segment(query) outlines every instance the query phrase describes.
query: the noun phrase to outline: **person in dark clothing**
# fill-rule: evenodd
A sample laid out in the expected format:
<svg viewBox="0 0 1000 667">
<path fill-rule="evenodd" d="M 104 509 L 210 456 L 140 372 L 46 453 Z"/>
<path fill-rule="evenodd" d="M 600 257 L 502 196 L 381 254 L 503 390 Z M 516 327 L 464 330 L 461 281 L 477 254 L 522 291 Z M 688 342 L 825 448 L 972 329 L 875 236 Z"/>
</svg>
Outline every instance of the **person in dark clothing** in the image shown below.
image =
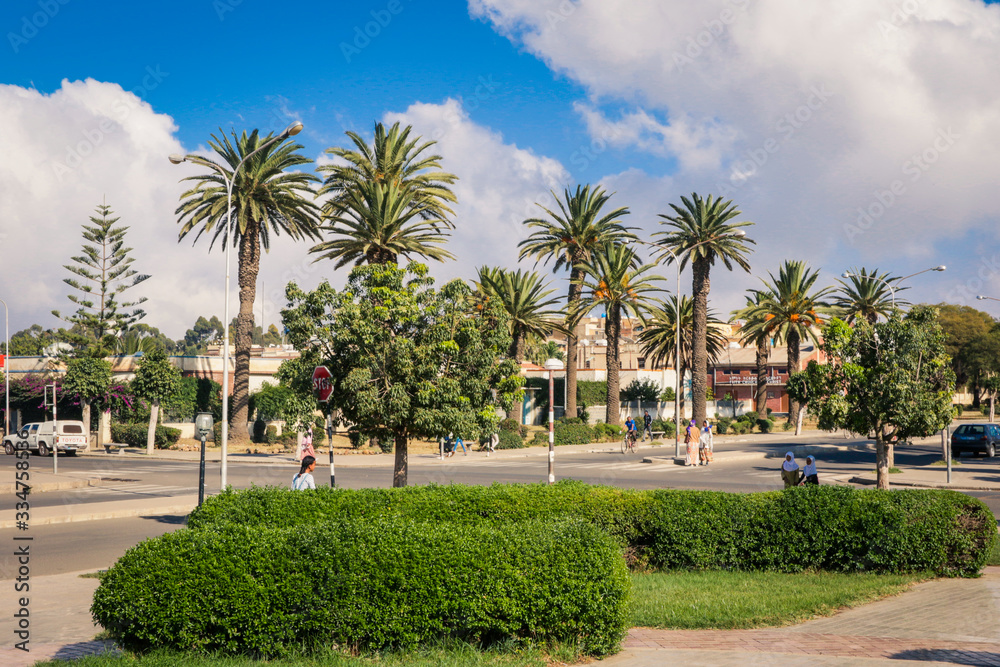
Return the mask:
<svg viewBox="0 0 1000 667">
<path fill-rule="evenodd" d="M 649 410 L 644 410 L 643 423 L 643 428 L 642 441 L 644 442 L 646 438 L 646 434 L 649 434 L 650 441 L 654 440 L 651 428 L 652 422 L 652 418 L 648 411 Z"/>
</svg>

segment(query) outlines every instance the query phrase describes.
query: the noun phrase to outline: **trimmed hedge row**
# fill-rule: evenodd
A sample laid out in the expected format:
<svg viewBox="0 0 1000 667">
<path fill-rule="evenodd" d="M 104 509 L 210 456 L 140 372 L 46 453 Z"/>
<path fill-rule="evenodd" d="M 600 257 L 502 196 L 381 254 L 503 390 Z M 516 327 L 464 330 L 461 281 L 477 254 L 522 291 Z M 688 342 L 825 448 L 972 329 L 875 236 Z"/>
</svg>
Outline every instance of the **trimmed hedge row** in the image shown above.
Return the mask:
<svg viewBox="0 0 1000 667">
<path fill-rule="evenodd" d="M 305 493 L 273 488 L 257 488 L 239 492 L 227 491 L 209 499 L 189 517 L 189 527 L 219 529 L 231 525 L 259 526 L 306 525 L 338 518 L 377 519 L 391 516 L 418 521 L 480 525 L 574 517 L 596 526 L 614 538 L 638 562 L 665 569 L 687 568 L 795 571 L 818 569 L 833 571 L 910 572 L 930 571 L 944 576 L 972 576 L 983 567 L 997 535 L 995 518 L 983 502 L 956 492 L 933 490 L 882 491 L 833 486 L 807 487 L 753 494 L 695 491 L 635 491 L 564 481 L 554 485 L 437 486 L 351 490 L 322 488 Z"/>
<path fill-rule="evenodd" d="M 130 423 L 111 423 L 111 439 L 116 443 L 125 444 L 136 447 L 143 447 L 147 446 L 148 424 Z M 180 429 L 156 425 L 154 437 L 154 444 L 156 448 L 167 448 L 178 442 L 181 434 Z"/>
<path fill-rule="evenodd" d="M 586 653 L 600 656 L 617 650 L 627 628 L 630 581 L 617 544 L 599 529 L 581 522 L 526 523 L 491 526 L 457 522 L 436 524 L 391 519 L 375 521 L 345 521 L 266 529 L 255 526 L 231 526 L 225 531 L 183 530 L 146 541 L 131 549 L 103 576 L 90 611 L 120 646 L 139 652 L 154 647 L 268 657 L 329 645 L 365 650 L 391 648 L 410 649 L 449 637 L 490 644 L 514 638 L 579 642 Z"/>
</svg>

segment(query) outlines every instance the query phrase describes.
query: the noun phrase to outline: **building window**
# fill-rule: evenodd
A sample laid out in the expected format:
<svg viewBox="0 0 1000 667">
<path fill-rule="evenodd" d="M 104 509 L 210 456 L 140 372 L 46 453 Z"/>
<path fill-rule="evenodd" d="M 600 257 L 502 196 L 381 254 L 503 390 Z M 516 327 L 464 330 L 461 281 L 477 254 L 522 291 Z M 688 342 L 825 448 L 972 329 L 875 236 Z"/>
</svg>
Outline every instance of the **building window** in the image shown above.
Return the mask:
<svg viewBox="0 0 1000 667">
<path fill-rule="evenodd" d="M 772 399 L 776 398 L 776 392 L 771 390 L 770 389 L 767 393 L 767 395 L 768 399 Z"/>
<path fill-rule="evenodd" d="M 585 367 L 586 369 L 590 369 L 591 367 L 591 362 L 592 361 L 589 360 L 585 361 Z"/>
<path fill-rule="evenodd" d="M 641 357 L 637 358 L 638 369 L 643 370 L 641 369 L 645 369 L 645 358 Z"/>
</svg>

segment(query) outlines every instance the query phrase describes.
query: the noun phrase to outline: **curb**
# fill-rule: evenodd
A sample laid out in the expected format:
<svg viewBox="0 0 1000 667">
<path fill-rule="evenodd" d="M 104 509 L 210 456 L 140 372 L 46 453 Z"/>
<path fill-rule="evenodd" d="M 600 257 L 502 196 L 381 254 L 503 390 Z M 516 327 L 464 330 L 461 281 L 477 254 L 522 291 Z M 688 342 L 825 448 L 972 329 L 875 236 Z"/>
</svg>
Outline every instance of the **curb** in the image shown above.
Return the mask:
<svg viewBox="0 0 1000 667">
<path fill-rule="evenodd" d="M 963 490 L 972 491 L 999 491 L 998 487 L 991 486 L 951 485 L 947 484 L 929 483 L 931 482 L 923 483 L 902 480 L 898 481 L 890 481 L 890 487 L 897 486 L 904 486 L 914 488 L 937 489 Z M 876 480 L 864 477 L 855 476 L 850 478 L 848 482 L 854 484 L 870 486 L 874 486 L 877 482 Z"/>
<path fill-rule="evenodd" d="M 29 524 L 33 527 L 37 526 L 100 520 L 176 514 L 189 514 L 197 505 L 197 498 L 188 501 L 160 507 L 133 508 L 115 509 L 85 513 L 50 516 L 34 516 Z M 17 521 L 12 520 L 7 521 L 0 521 L 0 529 L 16 528 Z"/>
<path fill-rule="evenodd" d="M 40 493 L 50 491 L 55 491 L 68 490 L 86 487 L 101 486 L 104 479 L 97 477 L 92 478 L 68 480 L 53 482 L 45 482 L 27 485 L 31 493 Z M 13 494 L 19 490 L 16 484 L 5 484 L 0 486 L 0 493 L 7 494 Z"/>
</svg>

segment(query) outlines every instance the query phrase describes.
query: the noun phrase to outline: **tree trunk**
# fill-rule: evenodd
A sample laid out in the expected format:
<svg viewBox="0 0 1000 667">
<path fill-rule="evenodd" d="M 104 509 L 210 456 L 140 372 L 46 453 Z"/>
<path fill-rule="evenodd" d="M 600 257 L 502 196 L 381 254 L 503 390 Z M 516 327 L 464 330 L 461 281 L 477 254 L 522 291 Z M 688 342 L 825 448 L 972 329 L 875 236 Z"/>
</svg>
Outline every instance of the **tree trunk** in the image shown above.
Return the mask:
<svg viewBox="0 0 1000 667">
<path fill-rule="evenodd" d="M 800 336 L 798 330 L 791 326 L 786 337 L 788 369 L 787 370 L 789 377 L 794 373 L 799 371 L 799 365 L 800 353 L 799 349 L 800 341 Z M 789 397 L 789 407 L 788 424 L 794 424 L 798 421 L 799 404 Z"/>
<path fill-rule="evenodd" d="M 519 363 L 523 362 L 525 355 L 526 339 L 526 335 L 515 326 L 513 334 L 511 346 L 509 352 L 509 356 Z"/>
<path fill-rule="evenodd" d="M 710 264 L 707 258 L 701 257 L 692 263 L 693 283 L 692 287 L 693 299 L 692 352 L 692 416 L 699 425 L 706 419 L 707 405 L 706 393 L 707 385 L 707 300 L 710 289 Z"/>
<path fill-rule="evenodd" d="M 758 413 L 759 418 L 766 418 L 768 376 L 767 365 L 769 358 L 769 344 L 766 340 L 762 343 L 758 343 L 756 350 L 757 391 L 755 408 Z"/>
<path fill-rule="evenodd" d="M 394 446 L 395 452 L 392 487 L 403 487 L 407 486 L 408 455 L 407 449 L 408 439 L 406 435 L 397 433 L 394 437 Z"/>
<path fill-rule="evenodd" d="M 606 331 L 608 345 L 606 353 L 607 376 L 606 423 L 610 425 L 620 425 L 621 421 L 620 412 L 620 378 L 619 337 L 621 317 L 620 307 L 610 307 L 607 314 Z"/>
<path fill-rule="evenodd" d="M 248 444 L 250 439 L 248 427 L 249 411 L 249 392 L 250 358 L 254 320 L 253 308 L 260 260 L 260 241 L 255 225 L 251 224 L 240 238 L 238 277 L 239 287 L 239 313 L 236 320 L 235 335 L 235 365 L 233 377 L 232 399 L 233 403 L 232 421 L 228 433 L 228 439 L 240 444 Z"/>
<path fill-rule="evenodd" d="M 568 419 L 577 417 L 577 369 L 578 341 L 575 335 L 576 327 L 574 323 L 567 338 L 566 363 L 566 398 L 565 415 Z M 580 300 L 582 293 L 582 286 L 580 282 L 583 272 L 579 267 L 583 258 L 574 257 L 574 261 L 570 276 L 571 280 L 569 288 L 567 307 L 567 312 L 572 313 L 573 308 Z"/>
<path fill-rule="evenodd" d="M 881 428 L 876 433 L 877 459 L 877 488 L 883 490 L 889 490 L 889 464 L 888 457 L 891 446 L 885 440 L 881 434 Z"/>
<path fill-rule="evenodd" d="M 87 436 L 87 440 L 88 446 L 90 446 L 93 434 L 91 428 L 91 399 L 85 399 L 82 408 L 82 418 Z"/>
<path fill-rule="evenodd" d="M 106 410 L 101 413 L 99 424 L 98 441 L 98 446 L 103 444 L 112 442 L 110 430 L 110 420 L 111 414 L 110 410 Z"/>
<path fill-rule="evenodd" d="M 798 415 L 797 415 L 795 431 L 795 436 L 800 436 L 802 431 L 802 426 L 805 410 L 804 406 L 799 406 Z"/>
<path fill-rule="evenodd" d="M 146 448 L 147 450 L 147 455 L 152 455 L 154 451 L 156 426 L 157 426 L 160 401 L 157 399 L 152 402 L 148 427 Z"/>
<path fill-rule="evenodd" d="M 990 423 L 994 422 L 995 414 L 995 395 L 991 392 L 989 399 L 989 421 Z"/>
</svg>

